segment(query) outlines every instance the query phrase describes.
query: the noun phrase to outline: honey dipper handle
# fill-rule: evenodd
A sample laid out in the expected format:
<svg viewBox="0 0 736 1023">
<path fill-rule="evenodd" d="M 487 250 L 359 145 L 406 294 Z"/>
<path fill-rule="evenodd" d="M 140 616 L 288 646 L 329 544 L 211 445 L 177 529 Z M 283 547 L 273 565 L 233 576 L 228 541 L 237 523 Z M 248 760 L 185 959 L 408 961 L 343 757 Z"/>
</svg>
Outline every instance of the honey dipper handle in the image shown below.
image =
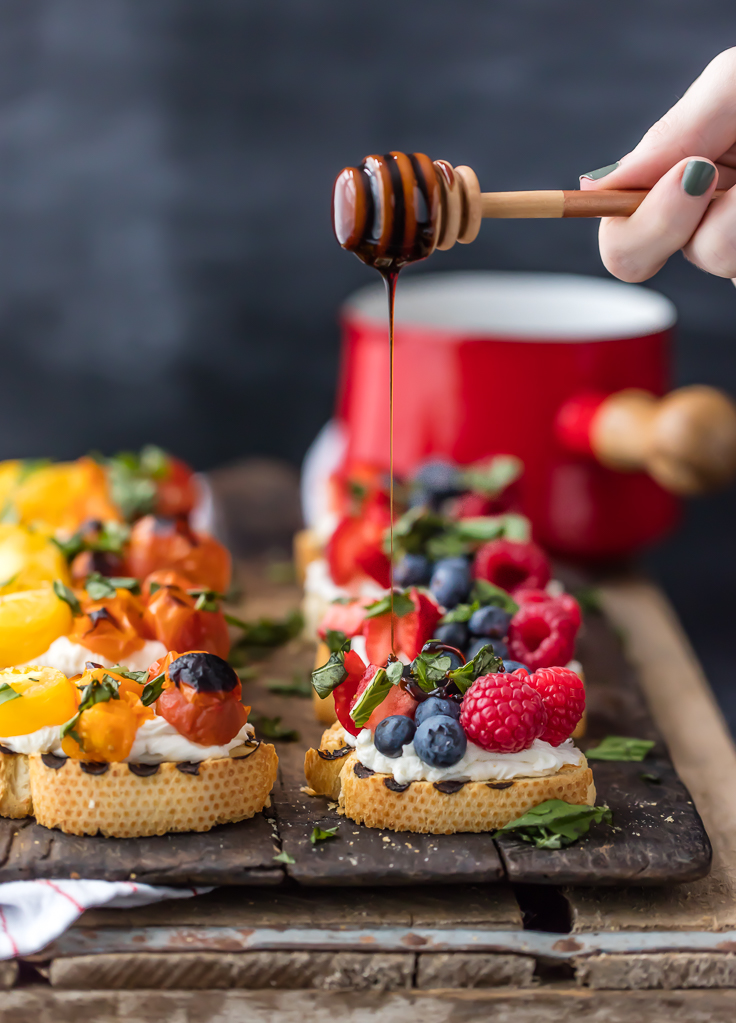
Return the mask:
<svg viewBox="0 0 736 1023">
<path fill-rule="evenodd" d="M 610 190 L 606 191 L 574 191 L 551 190 L 543 191 L 486 192 L 481 194 L 482 218 L 509 219 L 581 217 L 629 216 L 636 210 L 647 194 L 647 190 L 635 191 Z M 713 199 L 719 198 L 726 190 L 716 190 Z"/>
</svg>

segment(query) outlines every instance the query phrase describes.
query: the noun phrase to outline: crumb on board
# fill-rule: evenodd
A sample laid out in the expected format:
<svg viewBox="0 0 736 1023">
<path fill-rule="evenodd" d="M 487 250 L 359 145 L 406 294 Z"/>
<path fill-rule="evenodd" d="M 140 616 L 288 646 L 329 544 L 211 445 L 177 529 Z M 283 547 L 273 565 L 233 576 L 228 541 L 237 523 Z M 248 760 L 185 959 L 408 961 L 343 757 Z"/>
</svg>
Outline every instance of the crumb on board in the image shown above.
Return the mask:
<svg viewBox="0 0 736 1023">
<path fill-rule="evenodd" d="M 300 787 L 300 792 L 309 796 L 315 796 L 317 795 L 316 791 L 309 787 L 305 785 Z"/>
</svg>

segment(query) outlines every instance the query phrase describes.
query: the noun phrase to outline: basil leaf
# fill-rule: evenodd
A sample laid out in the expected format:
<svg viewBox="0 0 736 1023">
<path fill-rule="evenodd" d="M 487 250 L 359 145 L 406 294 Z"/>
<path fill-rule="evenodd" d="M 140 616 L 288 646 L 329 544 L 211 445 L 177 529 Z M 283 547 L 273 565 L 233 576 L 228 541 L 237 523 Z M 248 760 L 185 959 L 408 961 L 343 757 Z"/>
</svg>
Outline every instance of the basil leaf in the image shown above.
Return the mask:
<svg viewBox="0 0 736 1023">
<path fill-rule="evenodd" d="M 220 600 L 223 599 L 221 594 L 213 590 L 188 590 L 187 592 L 192 596 L 196 596 L 197 598 L 195 603 L 194 610 L 202 610 L 212 612 L 218 612 L 220 609 Z"/>
<path fill-rule="evenodd" d="M 661 784 L 662 780 L 660 776 L 655 774 L 646 772 L 642 772 L 639 776 L 640 780 L 655 784 Z"/>
<path fill-rule="evenodd" d="M 283 863 L 288 865 L 292 865 L 296 862 L 289 854 L 284 851 L 281 852 L 273 857 L 273 861 L 279 863 Z"/>
<path fill-rule="evenodd" d="M 308 698 L 311 696 L 312 688 L 310 681 L 299 674 L 295 674 L 290 682 L 279 680 L 266 681 L 266 685 L 269 691 L 282 696 L 296 696 Z"/>
<path fill-rule="evenodd" d="M 456 526 L 457 534 L 461 539 L 471 542 L 487 542 L 498 538 L 504 535 L 507 518 L 503 515 L 496 516 L 478 516 L 461 519 Z"/>
<path fill-rule="evenodd" d="M 0 686 L 0 705 L 14 700 L 18 698 L 22 698 L 22 694 L 13 689 L 8 683 L 3 683 Z"/>
<path fill-rule="evenodd" d="M 478 606 L 497 606 L 513 615 L 519 610 L 519 606 L 505 590 L 483 579 L 476 579 L 474 582 L 471 597 Z"/>
<path fill-rule="evenodd" d="M 141 451 L 139 461 L 140 471 L 151 478 L 158 480 L 166 479 L 170 473 L 170 464 L 169 457 L 163 449 L 155 445 L 146 445 Z"/>
<path fill-rule="evenodd" d="M 420 686 L 425 692 L 430 692 L 437 688 L 437 684 L 445 678 L 452 663 L 451 658 L 442 652 L 434 653 L 419 653 L 412 663 L 412 673 L 418 680 Z"/>
<path fill-rule="evenodd" d="M 386 672 L 388 678 L 392 685 L 398 685 L 402 680 L 404 666 L 402 662 L 397 660 L 391 662 L 387 665 Z"/>
<path fill-rule="evenodd" d="M 149 585 L 149 595 L 152 596 L 162 588 L 162 584 L 156 581 L 151 581 Z"/>
<path fill-rule="evenodd" d="M 89 541 L 86 546 L 91 550 L 102 552 L 121 554 L 130 536 L 130 527 L 125 524 L 113 520 L 104 523 L 96 538 Z"/>
<path fill-rule="evenodd" d="M 607 736 L 595 747 L 586 751 L 586 758 L 595 760 L 640 762 L 644 760 L 647 754 L 655 745 L 655 741 L 619 736 Z"/>
<path fill-rule="evenodd" d="M 20 574 L 20 571 L 0 582 L 0 589 L 3 589 L 13 584 L 16 580 Z"/>
<path fill-rule="evenodd" d="M 299 635 L 303 627 L 303 618 L 300 612 L 296 610 L 291 612 L 281 621 L 263 618 L 255 622 L 248 622 L 228 614 L 224 615 L 226 621 L 235 627 L 242 629 L 243 634 L 238 640 L 233 649 L 258 647 L 265 648 L 274 648 L 285 644 Z"/>
<path fill-rule="evenodd" d="M 311 684 L 320 699 L 324 699 L 348 677 L 348 672 L 344 665 L 345 653 L 342 649 L 331 654 L 326 664 L 314 670 L 311 674 Z"/>
<path fill-rule="evenodd" d="M 55 537 L 51 538 L 52 542 L 58 547 L 68 562 L 70 562 L 80 553 L 85 549 L 85 543 L 82 537 L 81 532 L 77 532 L 66 540 L 61 540 Z"/>
<path fill-rule="evenodd" d="M 62 581 L 57 579 L 53 583 L 53 590 L 57 597 L 68 604 L 74 616 L 80 616 L 82 612 L 80 604 L 73 591 L 66 586 Z"/>
<path fill-rule="evenodd" d="M 324 641 L 331 653 L 336 653 L 340 651 L 347 652 L 350 648 L 350 641 L 343 631 L 337 630 L 327 630 Z"/>
<path fill-rule="evenodd" d="M 531 537 L 531 528 L 529 520 L 523 515 L 515 513 L 507 513 L 505 516 L 504 537 L 507 539 L 525 543 L 530 541 Z"/>
<path fill-rule="evenodd" d="M 141 474 L 137 456 L 124 453 L 107 460 L 106 468 L 111 497 L 127 521 L 132 521 L 154 511 L 157 497 L 157 488 L 154 480 Z"/>
<path fill-rule="evenodd" d="M 606 806 L 597 807 L 591 806 L 570 804 L 558 799 L 546 801 L 531 809 L 520 817 L 502 827 L 496 834 L 516 832 L 523 840 L 534 843 L 537 847 L 557 849 L 571 844 L 587 832 L 593 823 L 611 823 L 611 810 Z"/>
<path fill-rule="evenodd" d="M 426 553 L 427 544 L 432 538 L 440 535 L 445 531 L 447 523 L 442 517 L 420 506 L 409 510 L 394 523 L 394 541 L 395 547 L 408 553 Z M 390 549 L 389 532 L 387 530 L 384 545 L 387 554 Z"/>
<path fill-rule="evenodd" d="M 392 686 L 386 672 L 383 668 L 379 668 L 350 711 L 350 716 L 357 727 L 362 728 L 370 717 L 374 709 L 380 705 L 388 694 Z"/>
<path fill-rule="evenodd" d="M 480 649 L 470 661 L 456 669 L 448 672 L 449 678 L 453 680 L 463 695 L 476 679 L 487 674 L 496 673 L 503 670 L 503 662 L 494 652 L 490 643 Z"/>
<path fill-rule="evenodd" d="M 468 621 L 474 612 L 481 606 L 477 600 L 470 604 L 459 604 L 454 608 L 446 613 L 441 620 L 439 624 L 460 623 L 464 623 Z"/>
<path fill-rule="evenodd" d="M 463 556 L 471 552 L 471 543 L 459 535 L 457 523 L 446 529 L 442 534 L 431 539 L 427 544 L 427 556 L 432 560 L 437 560 L 447 557 Z"/>
<path fill-rule="evenodd" d="M 85 581 L 85 589 L 91 599 L 97 601 L 116 597 L 116 591 L 110 580 L 103 576 L 98 572 L 94 572 L 87 577 Z"/>
<path fill-rule="evenodd" d="M 286 728 L 281 725 L 281 717 L 270 718 L 265 716 L 261 716 L 254 719 L 253 724 L 265 738 L 286 742 L 299 741 L 300 735 L 298 731 Z"/>
<path fill-rule="evenodd" d="M 23 483 L 32 475 L 41 469 L 50 465 L 52 461 L 48 458 L 40 458 L 36 459 L 23 459 L 20 470 L 15 482 L 15 486 L 18 487 Z"/>
<path fill-rule="evenodd" d="M 403 617 L 416 610 L 414 603 L 409 596 L 402 592 L 394 592 L 393 597 L 393 613 L 398 617 Z M 392 606 L 390 593 L 379 600 L 368 606 L 365 615 L 365 619 L 370 619 L 381 616 L 390 612 Z"/>
<path fill-rule="evenodd" d="M 101 680 L 94 678 L 82 689 L 81 700 L 76 715 L 66 722 L 61 729 L 61 738 L 71 735 L 83 749 L 82 742 L 75 729 L 82 713 L 97 704 L 114 699 L 119 700 L 119 681 L 113 678 L 105 672 Z"/>
<path fill-rule="evenodd" d="M 497 455 L 487 460 L 483 460 L 472 464 L 460 472 L 460 489 L 490 497 L 495 497 L 501 493 L 521 476 L 524 469 L 523 462 L 515 456 L 509 455 Z"/>
<path fill-rule="evenodd" d="M 109 670 L 118 674 L 125 678 L 136 682 L 142 685 L 146 681 L 148 674 L 147 670 L 141 671 L 131 671 L 119 664 L 111 667 Z"/>
<path fill-rule="evenodd" d="M 594 587 L 583 587 L 574 591 L 573 596 L 577 601 L 583 613 L 594 613 L 601 614 L 603 610 L 601 600 L 600 590 Z"/>
<path fill-rule="evenodd" d="M 133 577 L 109 577 L 108 580 L 111 585 L 116 589 L 125 589 L 135 595 L 139 594 L 141 590 L 139 581 Z"/>
<path fill-rule="evenodd" d="M 338 825 L 331 828 L 325 829 L 315 826 L 312 831 L 310 837 L 310 842 L 313 844 L 333 838 L 337 837 Z"/>
<path fill-rule="evenodd" d="M 141 695 L 141 701 L 144 706 L 150 706 L 160 697 L 165 680 L 165 672 L 162 672 L 146 684 Z"/>
</svg>

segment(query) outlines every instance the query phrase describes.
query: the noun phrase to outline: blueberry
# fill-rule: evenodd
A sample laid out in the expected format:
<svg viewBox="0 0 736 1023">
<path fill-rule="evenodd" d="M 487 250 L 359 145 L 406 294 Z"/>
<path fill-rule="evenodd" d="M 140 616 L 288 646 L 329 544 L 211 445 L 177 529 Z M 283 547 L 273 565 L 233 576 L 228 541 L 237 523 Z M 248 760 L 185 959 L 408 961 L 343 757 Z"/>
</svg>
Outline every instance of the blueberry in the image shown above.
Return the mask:
<svg viewBox="0 0 736 1023">
<path fill-rule="evenodd" d="M 467 649 L 466 656 L 467 660 L 471 660 L 485 646 L 490 646 L 495 654 L 503 659 L 508 658 L 508 649 L 505 643 L 501 640 L 482 637 L 474 640 Z"/>
<path fill-rule="evenodd" d="M 469 632 L 474 636 L 500 638 L 506 637 L 512 615 L 501 608 L 496 606 L 486 606 L 478 609 L 472 614 L 468 623 Z"/>
<path fill-rule="evenodd" d="M 470 566 L 464 557 L 448 557 L 437 561 L 431 576 L 430 589 L 440 604 L 447 608 L 453 608 L 467 598 L 471 584 Z"/>
<path fill-rule="evenodd" d="M 434 634 L 434 639 L 462 650 L 468 642 L 468 630 L 466 624 L 461 622 L 453 622 L 436 627 Z"/>
<path fill-rule="evenodd" d="M 458 720 L 460 715 L 460 704 L 455 701 L 444 699 L 434 696 L 430 696 L 416 708 L 414 722 L 417 727 L 429 718 L 439 716 L 445 716 Z"/>
<path fill-rule="evenodd" d="M 432 567 L 430 561 L 422 554 L 405 554 L 401 561 L 394 567 L 394 583 L 402 587 L 408 587 L 414 585 L 426 585 L 431 577 Z"/>
<path fill-rule="evenodd" d="M 418 469 L 413 478 L 413 483 L 433 495 L 440 496 L 452 496 L 460 491 L 460 476 L 458 468 L 452 463 L 438 459 L 427 462 Z"/>
<path fill-rule="evenodd" d="M 409 717 L 402 715 L 393 715 L 382 719 L 376 726 L 373 739 L 375 747 L 379 753 L 393 759 L 399 758 L 403 751 L 403 746 L 411 742 L 414 736 L 416 728 L 414 721 Z"/>
<path fill-rule="evenodd" d="M 531 674 L 530 670 L 527 665 L 520 662 L 503 658 L 503 671 L 510 674 L 520 668 L 524 669 Z"/>
<path fill-rule="evenodd" d="M 420 759 L 431 767 L 450 767 L 462 759 L 467 747 L 467 738 L 459 722 L 445 715 L 437 715 L 426 719 L 417 728 L 414 738 L 414 748 Z"/>
<path fill-rule="evenodd" d="M 426 653 L 437 654 L 450 659 L 450 665 L 448 671 L 454 670 L 462 665 L 463 661 L 458 655 L 452 651 L 443 649 L 436 641 L 429 641 L 422 649 L 421 653 Z"/>
</svg>

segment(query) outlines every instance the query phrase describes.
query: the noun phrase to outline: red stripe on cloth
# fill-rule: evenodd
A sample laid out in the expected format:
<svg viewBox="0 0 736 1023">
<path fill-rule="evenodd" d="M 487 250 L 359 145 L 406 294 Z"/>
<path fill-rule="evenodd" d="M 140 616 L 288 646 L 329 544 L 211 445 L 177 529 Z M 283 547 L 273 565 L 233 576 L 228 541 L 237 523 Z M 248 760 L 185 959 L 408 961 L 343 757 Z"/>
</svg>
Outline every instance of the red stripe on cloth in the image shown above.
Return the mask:
<svg viewBox="0 0 736 1023">
<path fill-rule="evenodd" d="M 0 922 L 5 933 L 10 943 L 14 958 L 18 956 L 18 948 L 9 930 L 3 909 L 0 906 Z"/>
<path fill-rule="evenodd" d="M 85 908 L 78 903 L 75 899 L 52 882 L 44 879 L 45 880 L 39 880 L 39 883 L 47 885 L 58 894 L 63 896 L 68 899 L 81 914 L 85 911 Z"/>
</svg>

